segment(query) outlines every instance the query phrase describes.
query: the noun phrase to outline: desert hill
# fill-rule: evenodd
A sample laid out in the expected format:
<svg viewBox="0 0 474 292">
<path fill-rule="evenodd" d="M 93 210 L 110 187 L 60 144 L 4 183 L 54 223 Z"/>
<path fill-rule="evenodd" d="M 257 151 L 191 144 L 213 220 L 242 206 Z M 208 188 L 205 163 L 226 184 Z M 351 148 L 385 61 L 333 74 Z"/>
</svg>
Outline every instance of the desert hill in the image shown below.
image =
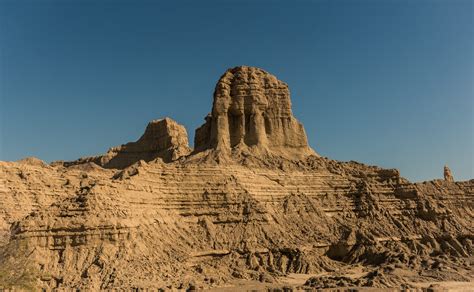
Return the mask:
<svg viewBox="0 0 474 292">
<path fill-rule="evenodd" d="M 194 149 L 189 146 L 185 128 L 169 118 L 151 121 L 139 140 L 112 148 L 101 156 L 81 158 L 76 161 L 47 163 L 33 157 L 16 162 L 0 162 L 0 287 L 23 289 L 79 288 L 88 290 L 111 289 L 185 289 L 221 287 L 240 281 L 257 281 L 273 287 L 285 284 L 285 277 L 292 273 L 307 274 L 305 288 L 358 287 L 416 287 L 415 283 L 447 281 L 473 281 L 472 263 L 474 230 L 474 180 L 458 182 L 450 178 L 412 184 L 395 169 L 384 169 L 355 162 L 341 162 L 322 157 L 308 145 L 304 127 L 292 114 L 288 85 L 261 69 L 243 66 L 227 70 L 216 85 L 212 108 L 203 125 L 196 130 Z"/>
</svg>

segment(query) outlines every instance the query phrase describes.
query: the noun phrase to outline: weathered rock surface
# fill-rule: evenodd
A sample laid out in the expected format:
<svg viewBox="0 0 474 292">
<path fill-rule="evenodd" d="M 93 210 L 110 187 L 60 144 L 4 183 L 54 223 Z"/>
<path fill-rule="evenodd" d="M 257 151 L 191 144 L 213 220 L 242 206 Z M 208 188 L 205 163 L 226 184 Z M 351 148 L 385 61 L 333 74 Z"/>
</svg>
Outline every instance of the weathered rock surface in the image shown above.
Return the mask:
<svg viewBox="0 0 474 292">
<path fill-rule="evenodd" d="M 146 128 L 145 133 L 136 142 L 132 142 L 119 146 L 110 148 L 106 154 L 102 156 L 90 157 L 82 158 L 78 160 L 64 163 L 65 166 L 77 165 L 92 162 L 106 168 L 115 168 L 122 169 L 135 163 L 140 160 L 149 161 L 159 158 L 166 162 L 172 161 L 189 154 L 191 150 L 188 145 L 188 139 L 186 130 L 184 126 L 180 125 L 170 118 L 163 118 L 165 119 L 154 120 L 150 122 Z"/>
<path fill-rule="evenodd" d="M 0 287 L 35 290 L 70 289 L 96 290 L 107 289 L 187 289 L 224 286 L 235 280 L 284 283 L 283 276 L 293 273 L 309 274 L 304 288 L 331 288 L 349 286 L 410 288 L 414 282 L 473 281 L 472 263 L 474 232 L 474 180 L 459 182 L 441 179 L 420 183 L 410 183 L 395 169 L 384 169 L 355 162 L 339 162 L 314 155 L 307 145 L 303 130 L 291 116 L 287 126 L 297 128 L 267 132 L 254 141 L 253 131 L 240 133 L 240 142 L 230 136 L 238 127 L 229 127 L 229 140 L 220 134 L 202 133 L 200 148 L 189 156 L 184 129 L 169 119 L 152 122 L 138 141 L 120 146 L 105 156 L 49 165 L 33 158 L 15 162 L 0 162 Z M 289 116 L 288 106 L 270 110 L 258 101 L 256 106 L 266 115 L 274 115 L 272 130 L 279 127 L 283 108 Z M 263 79 L 271 77 L 253 68 L 237 68 L 228 74 L 258 72 Z M 292 135 L 305 138 L 290 145 L 283 141 Z M 221 124 L 216 115 L 207 126 Z M 260 119 L 250 114 L 249 118 L 256 124 Z M 347 270 L 357 270 L 357 274 L 349 275 Z M 215 163 L 224 156 L 226 163 Z M 298 148 L 303 154 L 295 154 Z"/>
<path fill-rule="evenodd" d="M 250 147 L 260 153 L 269 151 L 274 154 L 288 158 L 301 158 L 308 155 L 317 155 L 308 145 L 307 139 L 303 125 L 296 120 L 292 114 L 289 88 L 287 84 L 261 69 L 252 67 L 241 66 L 227 70 L 219 80 L 215 88 L 213 105 L 211 114 L 206 117 L 206 123 L 196 130 L 195 139 L 195 151 L 201 151 L 207 149 L 214 149 L 225 151 L 237 148 L 245 148 Z"/>
<path fill-rule="evenodd" d="M 444 179 L 447 181 L 453 182 L 454 180 L 452 173 L 450 169 L 446 164 L 444 167 Z"/>
</svg>

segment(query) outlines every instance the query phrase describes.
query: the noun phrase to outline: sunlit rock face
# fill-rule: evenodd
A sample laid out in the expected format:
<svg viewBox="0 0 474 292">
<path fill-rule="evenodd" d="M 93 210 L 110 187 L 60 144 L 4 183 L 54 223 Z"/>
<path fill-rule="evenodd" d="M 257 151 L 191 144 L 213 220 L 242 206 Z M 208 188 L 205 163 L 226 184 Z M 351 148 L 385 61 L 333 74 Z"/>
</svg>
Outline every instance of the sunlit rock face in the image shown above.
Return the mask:
<svg viewBox="0 0 474 292">
<path fill-rule="evenodd" d="M 195 141 L 195 151 L 201 151 L 207 149 L 216 149 L 225 151 L 230 149 L 251 147 L 251 148 L 290 158 L 296 158 L 316 154 L 308 145 L 304 127 L 292 114 L 289 88 L 287 84 L 279 80 L 274 76 L 261 69 L 253 67 L 241 66 L 227 70 L 217 83 L 214 94 L 212 113 L 206 117 L 206 123 L 196 130 Z"/>
<path fill-rule="evenodd" d="M 163 161 L 168 162 L 175 160 L 182 156 L 186 155 L 190 152 L 186 129 L 181 125 L 169 118 L 154 120 L 149 123 L 144 133 L 138 141 L 129 143 L 116 147 L 111 148 L 102 160 L 102 166 L 109 168 L 124 168 L 140 160 L 148 161 L 159 158 L 163 159 Z"/>
<path fill-rule="evenodd" d="M 124 144 L 109 149 L 106 154 L 98 156 L 81 158 L 77 160 L 68 162 L 64 162 L 64 166 L 80 165 L 86 163 L 92 162 L 104 168 L 112 168 L 123 169 L 141 160 L 150 161 L 159 158 L 166 162 L 170 162 L 175 160 L 192 152 L 188 144 L 188 139 L 186 129 L 181 125 L 169 118 L 164 118 L 149 122 L 143 135 L 137 141 Z"/>
<path fill-rule="evenodd" d="M 213 109 L 205 125 L 198 130 L 197 145 L 202 150 L 191 153 L 185 128 L 169 118 L 151 121 L 139 139 L 110 149 L 106 154 L 68 162 L 60 161 L 48 164 L 32 156 L 16 162 L 0 162 L 0 290 L 17 291 L 94 291 L 111 290 L 188 291 L 210 289 L 252 290 L 260 280 L 262 289 L 289 290 L 347 289 L 400 290 L 414 289 L 411 283 L 458 282 L 472 283 L 474 180 L 454 182 L 450 169 L 445 167 L 445 178 L 413 184 L 402 177 L 397 169 L 385 169 L 352 161 L 342 162 L 316 156 L 307 143 L 303 128 L 292 115 L 288 89 L 284 83 L 260 69 L 239 66 L 226 72 L 216 87 Z M 306 283 L 296 283 L 293 273 L 308 274 Z"/>
</svg>

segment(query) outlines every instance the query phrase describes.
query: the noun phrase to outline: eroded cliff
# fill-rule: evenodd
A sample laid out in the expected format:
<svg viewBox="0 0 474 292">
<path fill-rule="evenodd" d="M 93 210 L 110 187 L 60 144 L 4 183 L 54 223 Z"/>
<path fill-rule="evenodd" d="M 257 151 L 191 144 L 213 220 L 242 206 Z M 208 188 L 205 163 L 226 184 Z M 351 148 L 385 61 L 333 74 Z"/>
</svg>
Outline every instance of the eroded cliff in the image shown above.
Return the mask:
<svg viewBox="0 0 474 292">
<path fill-rule="evenodd" d="M 206 123 L 196 130 L 195 141 L 195 151 L 201 151 L 207 149 L 215 149 L 228 152 L 232 149 L 250 149 L 259 154 L 268 152 L 287 158 L 303 158 L 307 155 L 317 155 L 309 146 L 303 125 L 296 120 L 292 114 L 289 88 L 287 84 L 279 80 L 274 76 L 261 69 L 253 67 L 241 66 L 227 70 L 219 80 L 215 88 L 213 105 L 211 114 L 206 117 Z"/>
<path fill-rule="evenodd" d="M 320 157 L 308 145 L 303 127 L 292 115 L 287 85 L 259 68 L 238 67 L 226 71 L 216 87 L 212 112 L 203 126 L 197 130 L 195 150 L 190 154 L 184 128 L 168 119 L 151 122 L 139 140 L 110 150 L 106 155 L 50 165 L 32 158 L 17 162 L 0 162 L 0 286 L 30 289 L 79 288 L 92 290 L 107 289 L 182 289 L 228 285 L 236 280 L 256 281 L 270 285 L 285 284 L 285 276 L 291 273 L 308 274 L 305 288 L 352 287 L 411 287 L 418 282 L 448 281 L 472 281 L 474 180 L 456 183 L 452 178 L 421 183 L 410 183 L 395 169 L 384 169 L 355 162 L 340 162 Z M 348 270 L 358 271 L 347 277 Z"/>
</svg>

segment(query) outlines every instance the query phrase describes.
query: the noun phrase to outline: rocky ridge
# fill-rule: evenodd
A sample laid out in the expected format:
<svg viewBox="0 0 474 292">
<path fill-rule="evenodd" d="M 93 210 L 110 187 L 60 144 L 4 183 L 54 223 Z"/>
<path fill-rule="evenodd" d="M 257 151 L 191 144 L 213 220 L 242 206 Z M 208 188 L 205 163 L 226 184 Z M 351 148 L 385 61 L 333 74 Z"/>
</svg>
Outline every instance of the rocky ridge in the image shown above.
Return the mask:
<svg viewBox="0 0 474 292">
<path fill-rule="evenodd" d="M 308 146 L 303 126 L 292 115 L 288 86 L 263 70 L 250 67 L 238 67 L 227 70 L 216 86 L 212 112 L 196 132 L 195 149 L 191 152 L 184 127 L 169 119 L 151 121 L 140 140 L 111 149 L 103 156 L 49 164 L 32 158 L 17 162 L 0 162 L 0 286 L 28 289 L 82 288 L 91 290 L 110 289 L 190 289 L 202 287 L 220 287 L 239 279 L 277 285 L 290 273 L 309 274 L 302 287 L 319 289 L 341 287 L 413 287 L 413 282 L 454 281 L 472 281 L 474 180 L 458 182 L 450 178 L 414 184 L 401 177 L 397 169 L 384 169 L 355 162 L 340 162 L 319 156 Z M 360 272 L 349 277 L 347 271 L 356 268 Z"/>
</svg>

